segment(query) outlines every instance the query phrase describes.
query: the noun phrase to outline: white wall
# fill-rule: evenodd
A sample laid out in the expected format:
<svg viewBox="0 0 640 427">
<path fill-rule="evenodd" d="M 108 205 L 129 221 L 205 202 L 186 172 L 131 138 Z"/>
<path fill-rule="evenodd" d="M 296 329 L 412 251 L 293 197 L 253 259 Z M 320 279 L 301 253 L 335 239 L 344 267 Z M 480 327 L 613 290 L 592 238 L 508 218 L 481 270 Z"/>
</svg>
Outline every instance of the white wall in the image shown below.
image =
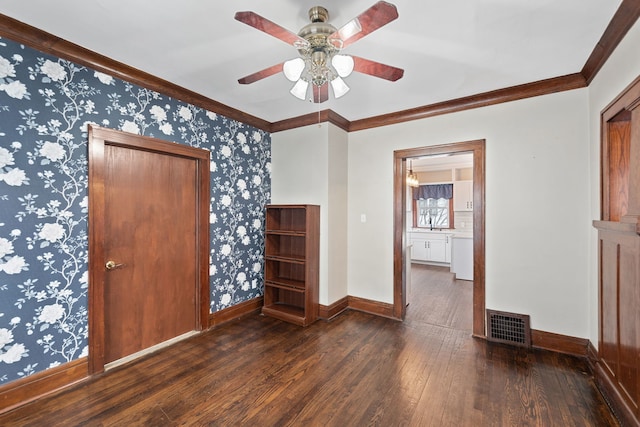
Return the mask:
<svg viewBox="0 0 640 427">
<path fill-rule="evenodd" d="M 328 202 L 329 206 L 327 254 L 328 262 L 328 280 L 325 299 L 321 298 L 321 304 L 328 305 L 348 295 L 348 282 L 347 278 L 348 264 L 348 235 L 347 231 L 348 203 L 348 133 L 337 127 L 330 124 L 328 146 L 329 150 L 328 187 Z"/>
<path fill-rule="evenodd" d="M 336 126 L 324 123 L 272 134 L 272 204 L 313 204 L 320 205 L 320 268 L 319 303 L 326 306 L 347 295 L 347 235 L 346 231 L 347 189 L 347 134 Z"/>
<path fill-rule="evenodd" d="M 393 181 L 393 150 L 486 138 L 486 302 L 488 308 L 530 314 L 533 329 L 590 339 L 597 346 L 597 240 L 591 221 L 599 218 L 599 183 L 600 111 L 640 74 L 640 55 L 636 54 L 640 41 L 640 23 L 636 23 L 590 86 L 586 88 L 348 134 L 347 278 L 349 295 L 389 303 L 393 303 Z M 326 203 L 338 186 L 329 183 L 327 140 L 340 140 L 346 135 L 331 135 L 315 126 L 273 134 L 273 201 L 280 203 Z M 329 304 L 344 296 L 345 290 L 329 280 L 326 264 L 321 271 L 321 304 Z M 323 239 L 328 236 L 328 223 L 323 223 Z M 367 221 L 362 224 L 360 215 L 365 213 Z M 329 242 L 323 241 L 323 248 L 329 248 Z"/>
<path fill-rule="evenodd" d="M 589 166 L 587 89 L 576 90 L 349 134 L 349 294 L 389 303 L 393 302 L 393 216 L 393 150 L 482 139 L 486 139 L 486 303 L 488 308 L 530 314 L 532 328 L 579 337 L 588 337 L 588 245 L 590 221 L 589 206 Z M 369 220 L 363 225 L 359 219 L 364 212 Z"/>
<path fill-rule="evenodd" d="M 640 45 L 640 21 L 636 23 L 619 45 L 595 78 L 589 87 L 589 117 L 590 135 L 591 201 L 590 206 L 592 219 L 600 219 L 600 112 L 612 101 L 634 80 L 640 75 L 640 55 L 637 50 Z M 589 338 L 596 348 L 598 344 L 598 280 L 597 269 L 598 265 L 597 256 L 597 232 L 591 227 L 590 250 L 590 281 L 589 285 L 590 313 Z"/>
</svg>

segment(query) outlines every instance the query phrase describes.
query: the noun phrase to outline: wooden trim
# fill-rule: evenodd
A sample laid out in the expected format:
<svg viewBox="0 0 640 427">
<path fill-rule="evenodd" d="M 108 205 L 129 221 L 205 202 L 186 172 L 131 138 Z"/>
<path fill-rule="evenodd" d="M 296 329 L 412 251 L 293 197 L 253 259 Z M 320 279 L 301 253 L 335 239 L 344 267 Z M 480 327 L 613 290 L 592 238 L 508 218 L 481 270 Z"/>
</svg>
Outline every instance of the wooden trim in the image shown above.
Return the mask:
<svg viewBox="0 0 640 427">
<path fill-rule="evenodd" d="M 47 53 L 63 58 L 172 97 L 272 133 L 301 127 L 321 122 L 329 122 L 348 132 L 367 129 L 440 115 L 579 88 L 588 86 L 618 44 L 640 16 L 640 0 L 624 0 L 584 66 L 581 72 L 483 93 L 383 115 L 352 121 L 348 120 L 331 110 L 326 110 L 272 123 L 226 105 L 120 62 L 116 61 L 0 13 L 0 35 Z"/>
<path fill-rule="evenodd" d="M 345 296 L 339 300 L 327 306 L 323 305 L 319 305 L 319 318 L 326 320 L 331 319 L 349 308 L 349 297 Z"/>
<path fill-rule="evenodd" d="M 210 327 L 216 327 L 240 318 L 260 311 L 263 305 L 263 297 L 259 296 L 224 309 L 210 314 L 209 317 L 209 323 Z"/>
<path fill-rule="evenodd" d="M 48 369 L 15 381 L 0 387 L 0 413 L 6 412 L 16 407 L 53 393 L 88 378 L 88 362 L 86 357 L 84 357 L 56 367 Z"/>
<path fill-rule="evenodd" d="M 209 325 L 209 282 L 208 278 L 209 226 L 209 202 L 210 196 L 209 183 L 210 151 L 157 139 L 90 125 L 88 141 L 89 211 L 89 297 L 88 319 L 89 333 L 89 352 L 88 369 L 90 374 L 102 372 L 105 364 L 104 293 L 105 271 L 103 263 L 105 258 L 103 245 L 104 227 L 105 169 L 104 150 L 106 143 L 189 158 L 196 161 L 197 175 L 196 238 L 198 254 L 197 265 L 198 288 L 196 306 L 197 330 L 207 329 Z"/>
<path fill-rule="evenodd" d="M 325 110 L 319 113 L 313 113 L 272 123 L 270 130 L 276 132 L 302 127 L 327 121 L 349 132 L 368 129 L 441 115 L 523 99 L 586 87 L 586 82 L 580 73 L 568 75 L 487 92 L 434 104 L 353 121 L 349 121 L 330 110 Z"/>
<path fill-rule="evenodd" d="M 594 374 L 596 365 L 598 362 L 598 350 L 594 347 L 592 342 L 589 339 L 587 347 L 587 361 L 592 374 Z"/>
<path fill-rule="evenodd" d="M 602 394 L 614 415 L 622 425 L 635 426 L 640 426 L 640 420 L 636 416 L 633 409 L 622 396 L 620 392 L 607 373 L 598 355 L 598 351 L 589 340 L 587 351 L 587 362 L 593 376 L 597 387 Z"/>
<path fill-rule="evenodd" d="M 394 151 L 394 203 L 393 207 L 394 215 L 393 249 L 394 253 L 394 297 L 393 310 L 394 318 L 403 319 L 406 311 L 406 279 L 404 275 L 404 261 L 405 233 L 406 227 L 404 209 L 406 205 L 406 158 L 450 153 L 473 152 L 473 236 L 474 266 L 473 291 L 473 335 L 479 337 L 485 337 L 485 208 L 485 140 L 472 141 Z"/>
<path fill-rule="evenodd" d="M 266 131 L 270 129 L 271 123 L 221 103 L 165 80 L 87 49 L 5 15 L 0 14 L 0 36 L 4 37 L 29 46 L 42 52 L 57 56 L 108 74 L 118 78 L 202 108 Z"/>
<path fill-rule="evenodd" d="M 397 319 L 394 315 L 394 309 L 393 305 L 385 303 L 362 298 L 352 296 L 348 296 L 348 304 L 349 308 L 355 310 L 393 319 Z"/>
<path fill-rule="evenodd" d="M 638 76 L 628 85 L 623 89 L 621 93 L 604 108 L 601 113 L 601 123 L 605 123 L 612 120 L 625 109 L 629 109 L 640 101 L 640 76 Z"/>
<path fill-rule="evenodd" d="M 89 361 L 87 356 L 56 367 L 51 368 L 12 382 L 0 387 L 0 414 L 73 385 L 89 378 Z M 263 307 L 263 297 L 256 298 L 243 302 L 209 315 L 209 323 L 213 328 L 226 323 L 257 312 Z"/>
<path fill-rule="evenodd" d="M 587 60 L 580 73 L 584 78 L 588 86 L 591 83 L 601 68 L 630 29 L 635 23 L 640 16 L 640 1 L 636 0 L 623 0 L 608 26 Z"/>
<path fill-rule="evenodd" d="M 533 97 L 586 87 L 586 82 L 580 73 L 568 75 L 496 90 L 415 108 L 354 121 L 349 125 L 349 131 L 357 131 L 410 121 L 472 109 Z"/>
<path fill-rule="evenodd" d="M 614 415 L 622 426 L 640 426 L 640 421 L 636 416 L 632 407 L 628 404 L 626 399 L 622 395 L 616 384 L 611 380 L 599 358 L 593 368 L 594 379 L 597 387 L 602 394 Z"/>
<path fill-rule="evenodd" d="M 588 350 L 589 340 L 587 339 L 568 336 L 539 330 L 531 329 L 531 334 L 532 346 L 536 348 L 548 350 L 555 352 L 584 357 L 588 356 Z"/>
<path fill-rule="evenodd" d="M 532 97 L 585 87 L 590 83 L 624 36 L 640 16 L 640 0 L 623 0 L 612 20 L 581 71 L 576 73 L 474 95 L 383 115 L 352 121 L 348 120 L 331 110 L 322 111 L 271 123 L 216 101 L 177 85 L 87 49 L 0 13 L 0 35 L 47 53 L 63 58 L 172 97 L 272 133 L 301 127 L 321 122 L 329 122 L 348 132 L 361 130 L 430 117 Z"/>
<path fill-rule="evenodd" d="M 211 195 L 210 184 L 211 177 L 210 166 L 211 153 L 208 150 L 198 149 L 199 153 L 202 157 L 195 159 L 197 168 L 196 173 L 197 186 L 196 213 L 196 239 L 198 260 L 197 261 L 197 271 L 199 287 L 196 293 L 196 305 L 199 310 L 196 321 L 200 331 L 209 329 L 210 298 L 211 292 L 209 281 L 209 251 L 211 242 L 210 235 L 210 211 L 209 213 Z M 190 150 L 190 156 L 197 154 Z"/>
<path fill-rule="evenodd" d="M 317 113 L 311 113 L 304 115 L 272 123 L 270 127 L 270 132 L 274 133 L 276 132 L 298 128 L 324 122 L 328 122 L 348 132 L 350 129 L 350 121 L 331 110 L 324 110 Z"/>
</svg>

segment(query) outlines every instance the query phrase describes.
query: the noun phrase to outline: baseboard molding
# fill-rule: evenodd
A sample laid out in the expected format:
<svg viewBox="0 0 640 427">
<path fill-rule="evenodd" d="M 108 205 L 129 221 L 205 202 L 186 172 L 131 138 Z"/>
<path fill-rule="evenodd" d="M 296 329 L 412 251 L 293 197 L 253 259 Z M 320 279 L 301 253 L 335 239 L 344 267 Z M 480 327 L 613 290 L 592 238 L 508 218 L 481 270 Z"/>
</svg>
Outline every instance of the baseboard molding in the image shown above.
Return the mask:
<svg viewBox="0 0 640 427">
<path fill-rule="evenodd" d="M 88 378 L 88 358 L 84 357 L 65 364 L 52 368 L 46 370 L 12 382 L 4 386 L 0 387 L 0 413 L 6 412 L 16 407 L 35 400 L 44 396 L 48 395 L 82 381 Z"/>
<path fill-rule="evenodd" d="M 592 374 L 594 374 L 596 365 L 597 364 L 599 359 L 598 356 L 598 351 L 593 345 L 590 340 L 587 349 L 587 361 Z"/>
<path fill-rule="evenodd" d="M 587 357 L 588 353 L 589 340 L 587 339 L 579 338 L 543 331 L 532 329 L 531 332 L 532 347 L 542 349 L 549 350 L 555 352 L 583 357 Z"/>
<path fill-rule="evenodd" d="M 348 307 L 351 309 L 368 313 L 397 320 L 393 315 L 393 304 L 384 303 L 380 302 L 352 296 L 348 296 Z"/>
<path fill-rule="evenodd" d="M 319 305 L 319 318 L 325 320 L 329 320 L 338 315 L 349 308 L 349 298 L 350 297 L 346 296 L 328 306 L 323 305 Z"/>
<path fill-rule="evenodd" d="M 57 367 L 46 370 L 12 382 L 0 388 L 0 413 L 5 412 L 22 405 L 65 388 L 89 378 L 88 369 L 88 358 L 84 357 Z M 263 297 L 258 297 L 209 315 L 209 327 L 218 326 L 260 310 L 263 305 Z"/>
<path fill-rule="evenodd" d="M 209 327 L 216 327 L 229 322 L 261 310 L 263 303 L 263 297 L 260 296 L 224 309 L 210 314 L 209 319 Z"/>
<path fill-rule="evenodd" d="M 640 426 L 640 415 L 635 412 L 634 408 L 631 407 L 623 395 L 617 384 L 613 381 L 600 360 L 597 350 L 589 342 L 588 358 L 589 366 L 592 372 L 596 386 L 609 406 L 612 412 L 622 426 Z"/>
</svg>

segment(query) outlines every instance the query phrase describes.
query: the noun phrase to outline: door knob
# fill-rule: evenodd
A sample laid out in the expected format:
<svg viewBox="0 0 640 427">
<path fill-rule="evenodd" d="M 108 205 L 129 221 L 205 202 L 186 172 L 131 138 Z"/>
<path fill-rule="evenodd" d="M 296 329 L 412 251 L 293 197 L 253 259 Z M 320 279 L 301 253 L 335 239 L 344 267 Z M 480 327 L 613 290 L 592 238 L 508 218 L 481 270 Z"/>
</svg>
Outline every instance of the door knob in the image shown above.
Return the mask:
<svg viewBox="0 0 640 427">
<path fill-rule="evenodd" d="M 107 270 L 111 270 L 115 269 L 124 265 L 125 264 L 118 264 L 114 261 L 112 260 L 110 260 L 106 262 L 105 266 Z"/>
</svg>

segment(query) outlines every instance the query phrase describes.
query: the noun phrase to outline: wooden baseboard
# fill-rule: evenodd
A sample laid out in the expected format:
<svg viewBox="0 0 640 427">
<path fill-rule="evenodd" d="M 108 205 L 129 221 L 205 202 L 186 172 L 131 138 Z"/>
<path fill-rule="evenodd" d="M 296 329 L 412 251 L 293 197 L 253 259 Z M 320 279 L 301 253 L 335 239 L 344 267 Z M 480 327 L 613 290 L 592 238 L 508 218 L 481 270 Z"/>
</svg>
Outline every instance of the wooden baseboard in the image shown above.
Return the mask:
<svg viewBox="0 0 640 427">
<path fill-rule="evenodd" d="M 587 361 L 592 374 L 595 374 L 595 369 L 596 365 L 598 362 L 598 351 L 593 345 L 590 340 L 587 349 Z"/>
<path fill-rule="evenodd" d="M 209 317 L 209 327 L 215 327 L 261 310 L 263 303 L 263 297 L 261 296 L 235 305 L 211 314 Z"/>
<path fill-rule="evenodd" d="M 583 357 L 587 357 L 589 341 L 588 339 L 579 338 L 548 332 L 532 329 L 531 334 L 532 346 L 535 348 L 543 349 L 561 353 Z"/>
<path fill-rule="evenodd" d="M 599 358 L 598 351 L 589 342 L 588 353 L 588 361 L 597 387 L 612 411 L 614 415 L 622 426 L 640 426 L 640 417 L 623 396 L 622 392 L 617 384 L 610 377 Z"/>
<path fill-rule="evenodd" d="M 355 310 L 365 312 L 372 314 L 397 320 L 393 315 L 393 304 L 384 303 L 380 302 L 352 296 L 348 296 L 348 304 L 349 308 Z"/>
<path fill-rule="evenodd" d="M 349 308 L 349 297 L 345 296 L 339 300 L 329 305 L 330 306 L 319 305 L 319 319 L 327 320 L 331 319 Z"/>
<path fill-rule="evenodd" d="M 8 411 L 16 407 L 50 394 L 89 378 L 88 369 L 88 358 L 84 357 L 57 367 L 46 370 L 12 382 L 0 388 L 0 413 Z M 218 326 L 260 310 L 263 304 L 263 297 L 258 297 L 209 315 L 209 327 Z"/>
<path fill-rule="evenodd" d="M 84 380 L 88 378 L 88 361 L 87 356 L 83 358 L 49 369 L 12 382 L 4 386 L 0 387 L 0 413 L 8 411 L 16 407 L 63 389 Z"/>
</svg>

